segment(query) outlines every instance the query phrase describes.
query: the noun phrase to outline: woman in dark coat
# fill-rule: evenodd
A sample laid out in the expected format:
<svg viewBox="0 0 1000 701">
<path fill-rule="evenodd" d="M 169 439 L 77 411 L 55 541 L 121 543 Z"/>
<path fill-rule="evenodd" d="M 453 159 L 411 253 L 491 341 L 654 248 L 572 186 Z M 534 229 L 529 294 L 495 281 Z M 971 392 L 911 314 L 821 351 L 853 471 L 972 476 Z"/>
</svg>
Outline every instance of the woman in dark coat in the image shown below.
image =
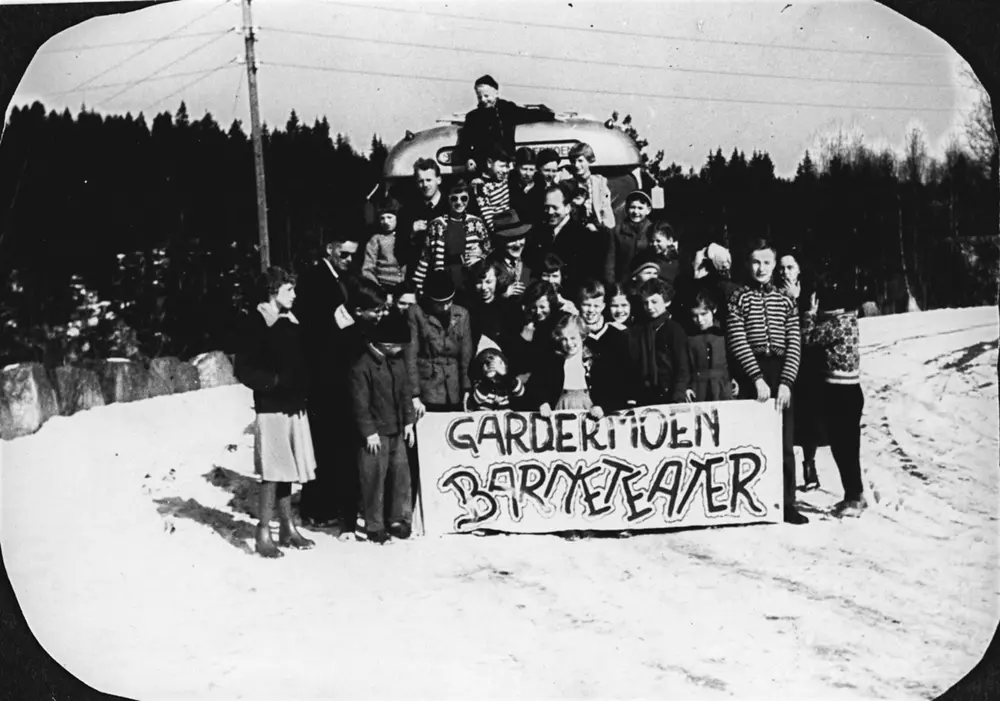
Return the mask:
<svg viewBox="0 0 1000 701">
<path fill-rule="evenodd" d="M 802 491 L 812 491 L 820 486 L 815 464 L 815 457 L 818 446 L 828 445 L 822 414 L 822 397 L 824 389 L 824 358 L 822 349 L 803 345 L 799 370 L 793 390 L 794 443 L 802 448 L 804 481 Z M 779 256 L 775 274 L 776 286 L 796 303 L 801 320 L 808 313 L 813 290 L 802 270 L 802 257 L 796 249 L 790 249 Z"/>
<path fill-rule="evenodd" d="M 271 267 L 262 276 L 259 283 L 262 302 L 242 321 L 242 343 L 235 359 L 234 371 L 238 380 L 252 390 L 256 417 L 254 427 L 254 469 L 261 478 L 258 509 L 259 522 L 256 533 L 256 552 L 264 557 L 275 558 L 284 555 L 272 540 L 270 525 L 277 501 L 280 528 L 278 545 L 306 549 L 315 545 L 299 533 L 294 523 L 291 504 L 291 483 L 307 483 L 315 478 L 315 464 L 310 428 L 306 413 L 306 390 L 308 386 L 302 353 L 299 324 L 291 310 L 295 297 L 295 279 L 281 268 Z"/>
</svg>

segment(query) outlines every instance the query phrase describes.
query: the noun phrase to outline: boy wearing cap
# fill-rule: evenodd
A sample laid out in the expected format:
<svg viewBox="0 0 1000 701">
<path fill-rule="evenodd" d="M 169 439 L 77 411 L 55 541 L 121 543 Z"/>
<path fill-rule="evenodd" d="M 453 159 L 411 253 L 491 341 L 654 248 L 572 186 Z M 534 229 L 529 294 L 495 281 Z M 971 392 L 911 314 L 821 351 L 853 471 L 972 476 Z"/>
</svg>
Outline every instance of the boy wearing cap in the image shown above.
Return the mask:
<svg viewBox="0 0 1000 701">
<path fill-rule="evenodd" d="M 499 97 L 499 87 L 497 82 L 491 75 L 483 75 L 475 81 L 474 85 L 478 106 L 467 114 L 462 128 L 459 133 L 458 148 L 466 153 L 468 170 L 473 174 L 486 166 L 486 157 L 490 149 L 496 144 L 509 154 L 516 149 L 515 130 L 518 125 L 536 122 L 545 122 L 554 121 L 555 114 L 545 106 L 526 108 Z"/>
<path fill-rule="evenodd" d="M 359 452 L 361 495 L 367 540 L 377 544 L 387 542 L 389 535 L 403 539 L 410 537 L 412 514 L 411 485 L 406 446 L 414 446 L 416 418 L 412 401 L 411 380 L 402 354 L 411 337 L 409 326 L 401 314 L 393 313 L 378 323 L 372 331 L 364 353 L 355 363 L 351 372 L 351 387 L 355 420 L 364 442 Z M 388 484 L 391 502 L 386 510 L 384 500 Z M 386 529 L 386 511 L 389 525 Z"/>
<path fill-rule="evenodd" d="M 604 272 L 605 283 L 623 282 L 629 274 L 634 257 L 648 249 L 653 226 L 649 219 L 652 208 L 651 198 L 642 190 L 635 190 L 626 197 L 626 218 L 612 230 L 608 244 Z"/>
<path fill-rule="evenodd" d="M 514 155 L 514 167 L 511 172 L 510 181 L 510 194 L 511 208 L 516 211 L 522 220 L 530 221 L 538 216 L 541 208 L 538 193 L 542 188 L 539 182 L 534 152 L 529 148 L 523 147 L 517 149 Z"/>
<path fill-rule="evenodd" d="M 378 204 L 377 209 L 379 232 L 373 235 L 367 244 L 362 269 L 362 276 L 377 283 L 386 289 L 391 289 L 402 282 L 406 276 L 406 265 L 400 262 L 396 255 L 397 239 L 397 224 L 400 205 L 394 198 L 387 198 Z"/>
</svg>

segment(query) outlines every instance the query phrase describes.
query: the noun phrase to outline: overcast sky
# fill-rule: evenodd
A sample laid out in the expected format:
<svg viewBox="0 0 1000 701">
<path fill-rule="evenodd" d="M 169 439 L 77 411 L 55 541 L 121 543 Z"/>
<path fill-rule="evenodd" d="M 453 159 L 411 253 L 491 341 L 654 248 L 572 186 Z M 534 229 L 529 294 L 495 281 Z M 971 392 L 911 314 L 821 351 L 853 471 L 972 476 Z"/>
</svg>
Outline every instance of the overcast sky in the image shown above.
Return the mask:
<svg viewBox="0 0 1000 701">
<path fill-rule="evenodd" d="M 804 151 L 839 129 L 861 131 L 869 143 L 900 148 L 905 134 L 915 124 L 924 129 L 934 154 L 941 151 L 975 97 L 958 75 L 963 61 L 949 45 L 924 28 L 874 2 L 659 2 L 464 0 L 442 3 L 392 1 L 254 0 L 254 22 L 257 26 L 261 116 L 270 125 L 283 126 L 293 108 L 305 123 L 326 115 L 334 131 L 344 132 L 363 151 L 375 132 L 390 144 L 444 116 L 474 107 L 473 80 L 487 71 L 500 82 L 502 96 L 523 103 L 544 103 L 558 111 L 575 111 L 606 119 L 614 109 L 631 115 L 651 150 L 665 149 L 667 160 L 699 168 L 710 149 L 768 150 L 780 174 L 792 174 Z M 244 54 L 239 0 L 183 0 L 130 13 L 92 19 L 51 38 L 37 53 L 19 87 L 11 106 L 41 101 L 50 109 L 89 107 L 107 113 L 173 113 L 183 98 L 193 120 L 208 111 L 227 128 L 234 118 L 249 124 L 245 67 L 234 60 Z"/>
</svg>

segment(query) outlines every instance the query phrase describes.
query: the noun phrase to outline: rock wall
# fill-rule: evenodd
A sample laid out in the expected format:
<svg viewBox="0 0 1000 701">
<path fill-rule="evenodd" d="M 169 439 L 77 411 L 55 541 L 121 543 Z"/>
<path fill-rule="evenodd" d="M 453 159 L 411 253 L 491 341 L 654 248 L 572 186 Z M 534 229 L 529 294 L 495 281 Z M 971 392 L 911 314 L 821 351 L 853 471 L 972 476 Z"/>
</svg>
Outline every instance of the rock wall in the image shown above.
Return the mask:
<svg viewBox="0 0 1000 701">
<path fill-rule="evenodd" d="M 86 367 L 60 366 L 50 373 L 40 363 L 26 363 L 11 365 L 0 371 L 0 439 L 9 440 L 34 433 L 50 418 L 57 415 L 69 416 L 78 412 L 113 403 L 129 402 L 212 387 L 236 384 L 231 360 L 222 351 L 201 354 L 190 363 L 174 357 L 155 358 L 147 364 L 123 359 L 107 359 Z"/>
</svg>

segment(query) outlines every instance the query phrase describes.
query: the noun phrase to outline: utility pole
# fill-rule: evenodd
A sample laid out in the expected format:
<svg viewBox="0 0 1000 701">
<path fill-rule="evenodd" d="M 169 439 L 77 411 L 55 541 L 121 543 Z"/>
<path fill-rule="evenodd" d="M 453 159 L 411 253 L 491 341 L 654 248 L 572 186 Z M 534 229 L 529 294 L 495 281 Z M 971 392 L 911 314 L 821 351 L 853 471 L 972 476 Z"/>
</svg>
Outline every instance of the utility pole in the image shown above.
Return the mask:
<svg viewBox="0 0 1000 701">
<path fill-rule="evenodd" d="M 241 0 L 243 17 L 243 30 L 245 41 L 245 57 L 247 70 L 250 107 L 251 131 L 256 179 L 257 210 L 261 271 L 265 272 L 270 265 L 270 247 L 268 230 L 265 175 L 257 86 L 257 68 L 254 50 L 255 36 L 252 20 L 250 0 Z"/>
</svg>

